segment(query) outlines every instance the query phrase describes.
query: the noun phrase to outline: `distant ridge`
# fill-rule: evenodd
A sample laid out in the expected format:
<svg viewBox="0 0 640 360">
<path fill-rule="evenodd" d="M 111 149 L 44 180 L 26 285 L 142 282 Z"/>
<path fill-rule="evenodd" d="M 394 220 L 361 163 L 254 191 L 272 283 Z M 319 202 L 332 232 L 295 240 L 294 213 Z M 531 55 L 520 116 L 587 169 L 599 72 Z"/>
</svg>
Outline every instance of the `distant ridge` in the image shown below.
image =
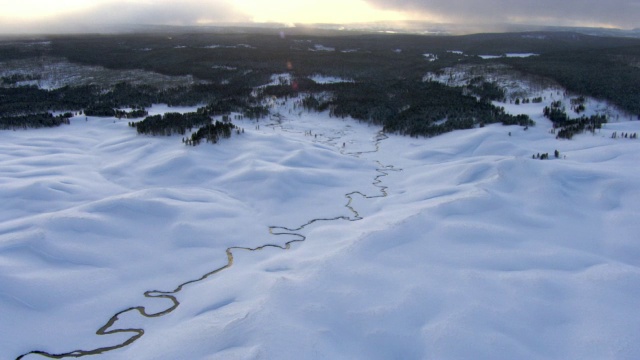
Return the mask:
<svg viewBox="0 0 640 360">
<path fill-rule="evenodd" d="M 289 24 L 273 22 L 264 23 L 240 22 L 219 23 L 208 25 L 160 25 L 120 24 L 116 25 L 99 23 L 93 24 L 78 23 L 70 24 L 51 32 L 51 34 L 89 34 L 160 33 L 255 33 L 262 29 L 266 31 L 285 31 L 291 34 L 318 32 L 326 34 L 335 33 L 351 33 L 356 32 L 371 33 L 408 34 L 434 36 L 447 36 L 489 33 L 550 32 L 570 32 L 596 36 L 640 38 L 640 28 L 628 29 L 589 27 L 547 26 L 537 25 L 499 23 L 493 24 L 475 24 L 433 23 L 418 21 L 382 21 L 378 22 L 342 24 L 338 23 L 296 24 Z M 20 35 L 44 35 L 44 32 L 40 33 L 31 32 Z"/>
</svg>

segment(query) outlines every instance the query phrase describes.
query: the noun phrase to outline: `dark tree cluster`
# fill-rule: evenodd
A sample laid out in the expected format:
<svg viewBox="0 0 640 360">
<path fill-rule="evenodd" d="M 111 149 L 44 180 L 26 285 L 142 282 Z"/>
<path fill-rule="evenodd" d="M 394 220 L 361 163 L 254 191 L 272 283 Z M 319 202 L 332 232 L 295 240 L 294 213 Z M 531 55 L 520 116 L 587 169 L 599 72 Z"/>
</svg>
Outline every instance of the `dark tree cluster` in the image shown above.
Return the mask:
<svg viewBox="0 0 640 360">
<path fill-rule="evenodd" d="M 173 134 L 179 134 L 183 135 L 188 131 L 192 131 L 193 128 L 202 126 L 211 123 L 212 119 L 209 115 L 203 112 L 192 112 L 183 114 L 174 112 L 161 115 L 148 116 L 144 120 L 137 122 L 130 122 L 129 125 L 136 128 L 138 134 L 147 134 L 157 136 L 169 136 Z"/>
<path fill-rule="evenodd" d="M 183 114 L 174 112 L 161 115 L 148 116 L 144 120 L 137 122 L 130 122 L 129 125 L 136 128 L 138 134 L 148 134 L 156 136 L 169 136 L 173 134 L 178 134 L 185 135 L 187 131 L 191 132 L 194 128 L 198 128 L 187 139 L 183 138 L 183 143 L 194 146 L 200 144 L 203 139 L 207 142 L 216 143 L 222 138 L 229 138 L 235 128 L 238 133 L 245 132 L 229 121 L 229 115 L 226 110 L 230 110 L 233 108 L 228 108 L 220 107 L 221 103 L 213 103 L 204 107 L 198 108 L 196 112 L 185 113 Z M 212 116 L 223 114 L 224 121 L 216 121 L 212 124 Z"/>
<path fill-rule="evenodd" d="M 152 105 L 148 94 L 142 98 L 131 93 L 129 85 L 117 85 L 114 89 L 107 91 L 96 86 L 80 86 L 74 87 L 68 86 L 51 90 L 41 89 L 35 86 L 24 86 L 9 88 L 0 88 L 0 115 L 23 115 L 49 111 L 68 111 L 88 110 L 86 115 L 97 116 L 115 116 L 115 108 L 126 107 L 138 107 Z"/>
<path fill-rule="evenodd" d="M 217 99 L 211 102 L 207 105 L 197 110 L 200 113 L 206 113 L 212 116 L 228 115 L 233 112 L 241 113 L 249 106 L 246 97 L 235 96 L 221 99 Z"/>
<path fill-rule="evenodd" d="M 233 123 L 229 122 L 223 122 L 217 121 L 212 124 L 207 124 L 199 128 L 197 131 L 193 132 L 190 138 L 186 140 L 182 140 L 186 143 L 184 144 L 195 146 L 199 144 L 204 139 L 208 142 L 215 144 L 222 138 L 229 138 L 231 135 L 234 129 L 240 132 L 238 128 Z"/>
<path fill-rule="evenodd" d="M 37 114 L 32 114 L 28 115 L 4 117 L 0 118 L 0 129 L 7 130 L 25 129 L 32 128 L 55 127 L 64 124 L 70 124 L 69 118 L 73 115 L 69 113 L 63 115 L 55 116 L 50 113 L 41 113 Z"/>
<path fill-rule="evenodd" d="M 254 106 L 247 106 L 243 111 L 243 116 L 253 120 L 260 119 L 265 117 L 269 114 L 269 110 L 266 106 L 256 105 Z"/>
<path fill-rule="evenodd" d="M 19 82 L 38 80 L 42 77 L 39 76 L 30 74 L 13 74 L 8 76 L 4 76 L 0 78 L 0 84 L 12 86 L 17 84 Z"/>
<path fill-rule="evenodd" d="M 549 158 L 549 154 L 547 153 L 538 153 L 533 155 L 532 154 L 532 159 L 548 160 Z M 560 155 L 556 156 L 557 157 Z"/>
<path fill-rule="evenodd" d="M 469 91 L 475 95 L 479 97 L 481 102 L 501 101 L 504 100 L 506 94 L 504 89 L 500 87 L 497 83 L 484 81 L 481 77 L 479 81 L 473 81 L 468 87 Z"/>
<path fill-rule="evenodd" d="M 640 91 L 637 91 L 640 80 L 640 69 L 637 65 L 637 60 L 640 56 L 640 46 L 613 46 L 605 51 L 599 50 L 587 49 L 572 51 L 560 51 L 529 58 L 515 58 L 502 60 L 522 71 L 551 78 L 557 81 L 571 92 L 587 95 L 607 100 L 627 111 L 640 116 Z"/>
<path fill-rule="evenodd" d="M 35 86 L 0 87 L 0 119 L 7 118 L 6 122 L 13 124 L 20 119 L 26 122 L 24 128 L 33 127 L 31 118 L 43 118 L 40 114 L 52 111 L 66 111 L 83 112 L 88 116 L 125 118 L 130 119 L 140 118 L 149 115 L 145 108 L 155 103 L 166 103 L 170 105 L 181 105 L 185 106 L 210 102 L 210 105 L 198 110 L 200 114 L 209 116 L 227 114 L 233 111 L 240 112 L 251 118 L 259 118 L 268 115 L 268 108 L 257 105 L 250 105 L 249 97 L 252 89 L 243 86 L 198 85 L 160 90 L 144 85 L 133 85 L 126 83 L 119 83 L 109 89 L 103 89 L 97 86 L 68 86 L 51 90 L 41 89 Z M 144 132 L 162 132 L 155 127 L 151 130 L 145 128 Z M 186 123 L 201 121 L 192 119 L 194 115 Z M 128 107 L 134 109 L 130 111 L 120 110 Z"/>
<path fill-rule="evenodd" d="M 554 130 L 557 134 L 556 137 L 563 139 L 572 139 L 573 136 L 587 131 L 594 133 L 597 129 L 601 129 L 603 124 L 607 123 L 607 117 L 604 115 L 593 115 L 589 117 L 584 116 L 584 115 L 579 118 L 570 118 L 566 113 L 561 102 L 559 101 L 554 101 L 550 107 L 545 107 L 543 111 L 544 116 L 550 119 L 553 123 Z"/>
<path fill-rule="evenodd" d="M 23 86 L 7 88 L 0 87 L 0 116 L 15 115 L 22 115 L 50 111 L 75 111 L 88 109 L 91 116 L 115 116 L 115 110 L 122 108 L 144 109 L 155 103 L 165 103 L 171 106 L 191 106 L 204 103 L 231 104 L 235 109 L 243 107 L 250 95 L 251 89 L 244 86 L 240 87 L 213 85 L 197 85 L 160 90 L 144 85 L 133 85 L 126 83 L 119 83 L 107 90 L 97 86 L 68 86 L 51 90 L 41 89 L 36 86 Z"/>
<path fill-rule="evenodd" d="M 102 104 L 99 104 L 95 105 L 91 105 L 84 110 L 85 115 L 89 116 L 102 117 L 111 117 L 116 115 L 116 111 L 114 108 L 107 105 Z"/>
<path fill-rule="evenodd" d="M 83 109 L 89 106 L 99 94 L 99 88 L 89 86 L 75 87 L 65 87 L 53 90 L 48 90 L 40 89 L 36 86 L 18 86 L 20 87 L 4 88 L 0 87 L 0 117 L 9 116 L 35 114 L 50 111 L 74 111 Z"/>
<path fill-rule="evenodd" d="M 575 134 L 579 134 L 585 131 L 588 131 L 594 134 L 597 129 L 601 129 L 603 124 L 607 123 L 607 119 L 605 115 L 594 115 L 587 117 L 583 115 L 582 117 L 575 119 L 570 119 L 561 125 L 554 126 L 560 129 L 557 133 L 557 138 L 571 139 Z"/>
<path fill-rule="evenodd" d="M 493 106 L 490 102 L 479 100 L 474 96 L 464 95 L 464 89 L 448 87 L 439 83 L 403 80 L 393 80 L 389 81 L 332 84 L 324 89 L 334 95 L 327 100 L 321 101 L 315 96 L 306 96 L 302 105 L 307 109 L 322 110 L 329 109 L 331 116 L 342 117 L 350 116 L 358 120 L 382 125 L 385 131 L 414 136 L 432 136 L 458 129 L 467 129 L 491 123 L 499 123 L 525 126 L 534 125 L 533 121 L 526 115 L 513 116 L 505 113 L 504 109 Z"/>
<path fill-rule="evenodd" d="M 584 96 L 578 96 L 580 97 L 570 99 L 570 102 L 571 108 L 576 114 L 580 114 L 580 113 L 585 111 L 586 109 L 585 104 L 586 100 Z"/>
<path fill-rule="evenodd" d="M 561 101 L 554 101 L 550 106 L 546 106 L 543 110 L 544 116 L 551 120 L 555 124 L 561 124 L 567 122 L 569 118 L 564 109 Z"/>
<path fill-rule="evenodd" d="M 146 85 L 135 85 L 125 82 L 119 82 L 110 89 L 102 89 L 100 96 L 96 99 L 102 104 L 116 108 L 128 107 L 135 108 L 141 108 L 150 107 L 153 103 L 157 103 L 161 98 L 161 92 L 153 87 Z"/>
<path fill-rule="evenodd" d="M 156 102 L 165 103 L 171 106 L 197 106 L 202 104 L 230 102 L 230 104 L 245 104 L 253 89 L 249 83 L 242 82 L 234 83 L 221 84 L 217 83 L 203 84 L 195 84 L 188 86 L 177 87 L 168 89 L 161 91 Z"/>
<path fill-rule="evenodd" d="M 210 33 L 202 31 L 170 33 L 64 36 L 51 37 L 49 47 L 10 45 L 0 47 L 0 60 L 48 56 L 63 57 L 74 63 L 103 66 L 110 69 L 144 69 L 168 75 L 191 75 L 196 81 L 194 85 L 168 89 L 122 83 L 108 88 L 97 86 L 69 87 L 49 91 L 32 87 L 0 88 L 0 117 L 34 114 L 57 110 L 82 111 L 109 116 L 124 108 L 143 109 L 154 103 L 194 106 L 211 104 L 201 115 L 215 116 L 236 112 L 253 119 L 267 116 L 268 110 L 251 94 L 256 88 L 269 82 L 271 75 L 286 72 L 296 79 L 292 83 L 262 88 L 262 96 L 290 97 L 303 92 L 315 95 L 304 100 L 303 107 L 319 111 L 328 110 L 332 116 L 347 116 L 382 125 L 385 130 L 415 136 L 432 136 L 444 132 L 497 122 L 527 126 L 534 124 L 526 115 L 512 116 L 489 103 L 505 96 L 499 87 L 480 78 L 473 81 L 467 89 L 453 88 L 420 80 L 424 74 L 459 64 L 485 64 L 489 61 L 468 55 L 486 53 L 529 52 L 541 55 L 528 58 L 502 58 L 491 61 L 505 63 L 523 72 L 552 78 L 572 91 L 606 99 L 640 116 L 640 92 L 635 91 L 640 80 L 640 68 L 636 66 L 640 51 L 640 40 L 589 36 L 571 33 L 483 34 L 464 36 L 433 36 L 369 34 L 324 31 L 318 32 L 300 28 L 287 30 L 286 35 L 278 29 L 260 29 Z M 313 73 L 352 79 L 352 83 L 320 84 L 308 79 Z M 438 55 L 435 62 L 424 61 L 424 52 Z M 309 51 L 320 44 L 336 51 Z M 464 54 L 451 54 L 450 49 L 460 49 Z M 165 134 L 167 130 L 144 130 Z M 330 92 L 331 97 L 319 96 Z"/>
<path fill-rule="evenodd" d="M 525 98 L 519 99 L 521 98 L 516 98 L 514 104 L 516 105 L 534 103 L 542 103 L 543 99 L 542 97 L 537 97 L 535 98 Z"/>
<path fill-rule="evenodd" d="M 123 118 L 130 119 L 134 119 L 144 117 L 148 115 L 148 111 L 147 111 L 143 108 L 141 109 L 134 109 L 128 112 L 123 110 L 115 110 L 115 116 L 119 119 Z"/>
</svg>

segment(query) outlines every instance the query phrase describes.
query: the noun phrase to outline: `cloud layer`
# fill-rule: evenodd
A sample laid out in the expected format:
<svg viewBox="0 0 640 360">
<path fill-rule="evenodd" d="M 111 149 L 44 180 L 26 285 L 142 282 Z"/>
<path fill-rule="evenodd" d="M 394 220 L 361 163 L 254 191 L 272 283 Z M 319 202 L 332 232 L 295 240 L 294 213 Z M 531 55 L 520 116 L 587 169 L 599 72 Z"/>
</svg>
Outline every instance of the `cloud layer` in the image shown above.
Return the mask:
<svg viewBox="0 0 640 360">
<path fill-rule="evenodd" d="M 464 22 L 470 22 L 483 24 L 494 23 L 511 23 L 545 25 L 590 26 L 614 26 L 624 28 L 631 28 L 640 27 L 640 1 L 618 0 L 539 0 L 535 1 L 527 0 L 365 0 L 371 4 L 381 8 L 399 10 L 407 12 L 417 12 L 428 15 L 440 17 L 444 21 L 457 23 Z"/>
<path fill-rule="evenodd" d="M 322 22 L 364 21 L 376 21 L 381 16 L 418 20 L 437 21 L 463 25 L 491 25 L 512 24 L 578 26 L 610 26 L 624 28 L 640 28 L 640 0 L 427 0 L 345 0 L 341 1 L 299 0 L 292 2 L 281 0 L 181 0 L 96 0 L 89 6 L 83 2 L 81 7 L 78 0 L 60 0 L 59 6 L 52 6 L 44 0 L 24 0 L 18 3 L 0 0 L 0 7 L 6 11 L 0 12 L 0 32 L 77 32 L 98 31 L 118 25 L 190 25 L 215 24 L 234 22 L 250 22 L 254 19 L 292 23 L 309 21 L 322 15 Z M 374 20 L 372 7 L 378 10 L 394 10 L 385 14 L 378 11 Z M 367 14 L 361 13 L 364 8 L 371 10 Z"/>
<path fill-rule="evenodd" d="M 110 2 L 87 11 L 86 17 L 93 17 L 107 23 L 150 24 L 181 25 L 191 25 L 206 22 L 248 21 L 249 17 L 236 11 L 227 1 L 213 1 L 184 0 L 180 1 L 165 1 L 143 2 L 120 1 Z"/>
<path fill-rule="evenodd" d="M 232 22 L 249 22 L 251 17 L 236 10 L 229 1 L 221 0 L 204 1 L 200 0 L 184 0 L 178 1 L 170 0 L 150 1 L 106 0 L 94 6 L 80 10 L 71 10 L 47 17 L 30 20 L 16 20 L 5 18 L 0 13 L 0 32 L 83 32 L 101 30 L 105 28 L 120 25 L 198 25 Z"/>
</svg>

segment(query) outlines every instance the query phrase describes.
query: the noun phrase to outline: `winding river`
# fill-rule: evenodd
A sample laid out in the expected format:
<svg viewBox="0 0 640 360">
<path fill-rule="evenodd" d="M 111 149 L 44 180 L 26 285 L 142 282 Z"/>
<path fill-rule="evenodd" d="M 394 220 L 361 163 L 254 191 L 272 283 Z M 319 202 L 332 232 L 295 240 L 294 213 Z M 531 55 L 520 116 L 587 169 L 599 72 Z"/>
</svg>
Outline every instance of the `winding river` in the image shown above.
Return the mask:
<svg viewBox="0 0 640 360">
<path fill-rule="evenodd" d="M 148 312 L 144 306 L 135 306 L 120 311 L 115 314 L 101 327 L 96 331 L 97 335 L 109 335 L 127 333 L 132 334 L 129 338 L 118 344 L 87 350 L 74 350 L 69 352 L 56 354 L 41 350 L 34 350 L 18 356 L 15 360 L 20 360 L 30 355 L 37 355 L 53 359 L 76 358 L 92 355 L 96 355 L 126 347 L 141 338 L 145 332 L 143 328 L 112 329 L 122 315 L 135 312 L 146 318 L 155 318 L 164 316 L 174 311 L 180 304 L 176 295 L 187 286 L 204 280 L 233 266 L 234 260 L 234 251 L 258 251 L 268 248 L 277 248 L 288 251 L 293 243 L 304 242 L 307 237 L 300 233 L 306 227 L 317 222 L 325 222 L 342 220 L 351 221 L 357 221 L 363 219 L 352 205 L 355 195 L 366 199 L 387 197 L 387 186 L 382 185 L 382 178 L 388 175 L 390 171 L 401 171 L 390 165 L 384 165 L 377 161 L 378 167 L 375 171 L 379 174 L 374 177 L 372 184 L 379 189 L 379 194 L 373 195 L 367 195 L 359 191 L 353 191 L 345 194 L 347 201 L 345 205 L 353 215 L 349 216 L 339 216 L 331 218 L 313 218 L 297 228 L 289 228 L 277 226 L 269 226 L 269 233 L 274 236 L 288 236 L 294 238 L 283 245 L 267 244 L 254 248 L 235 246 L 226 249 L 227 261 L 225 265 L 206 273 L 198 278 L 181 283 L 175 289 L 168 291 L 150 290 L 143 293 L 146 298 L 168 299 L 172 305 L 161 311 L 153 313 Z M 388 138 L 383 132 L 379 132 L 374 141 L 374 150 L 354 152 L 346 152 L 343 147 L 340 151 L 344 155 L 357 156 L 367 153 L 373 153 L 378 152 L 380 142 Z"/>
</svg>

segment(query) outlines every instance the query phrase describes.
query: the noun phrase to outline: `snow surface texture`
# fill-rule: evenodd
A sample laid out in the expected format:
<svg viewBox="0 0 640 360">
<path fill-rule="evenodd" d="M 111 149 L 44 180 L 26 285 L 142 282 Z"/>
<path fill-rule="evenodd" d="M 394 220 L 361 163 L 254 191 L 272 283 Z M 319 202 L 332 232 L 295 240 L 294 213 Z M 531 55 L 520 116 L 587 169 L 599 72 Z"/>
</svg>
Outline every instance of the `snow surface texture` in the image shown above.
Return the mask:
<svg viewBox="0 0 640 360">
<path fill-rule="evenodd" d="M 274 109 L 279 121 L 239 122 L 246 132 L 214 145 L 184 146 L 177 137 L 140 137 L 122 120 L 77 117 L 61 128 L 0 132 L 0 358 L 43 358 L 32 350 L 58 354 L 119 346 L 137 333 L 129 331 L 98 337 L 95 332 L 121 311 L 143 306 L 145 313 L 165 316 L 146 317 L 134 310 L 121 313 L 108 329 L 143 329 L 144 335 L 128 346 L 91 357 L 102 359 L 631 359 L 640 358 L 640 221 L 639 164 L 640 141 L 610 137 L 612 132 L 638 132 L 640 122 L 611 123 L 595 135 L 579 135 L 571 141 L 558 141 L 549 133 L 550 123 L 538 115 L 545 104 L 505 105 L 508 111 L 531 113 L 538 125 L 528 129 L 496 125 L 424 139 L 380 135 L 376 126 L 301 111 L 291 101 Z M 532 160 L 532 153 L 560 151 L 561 159 Z M 145 291 L 171 292 L 179 306 L 169 298 L 148 298 Z M 234 247 L 256 248 L 271 244 L 259 251 L 233 249 L 233 266 L 225 250 Z M 156 106 L 150 113 L 178 110 Z"/>
</svg>

